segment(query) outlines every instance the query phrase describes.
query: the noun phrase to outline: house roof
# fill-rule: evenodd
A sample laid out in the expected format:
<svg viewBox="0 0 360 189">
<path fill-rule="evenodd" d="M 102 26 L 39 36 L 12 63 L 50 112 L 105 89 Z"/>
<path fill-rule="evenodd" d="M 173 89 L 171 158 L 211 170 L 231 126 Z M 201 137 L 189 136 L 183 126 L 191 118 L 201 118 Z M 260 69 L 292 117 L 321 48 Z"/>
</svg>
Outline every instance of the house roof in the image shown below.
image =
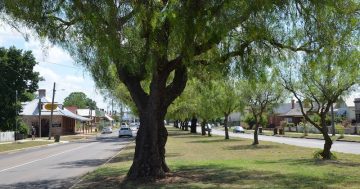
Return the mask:
<svg viewBox="0 0 360 189">
<path fill-rule="evenodd" d="M 23 108 L 23 110 L 20 114 L 20 115 L 27 116 L 32 116 L 39 115 L 39 111 L 38 106 L 39 98 L 35 98 L 34 100 L 22 104 Z M 89 121 L 92 120 L 75 114 L 65 108 L 62 109 L 61 106 L 59 106 L 53 111 L 53 115 L 58 115 L 72 118 L 77 120 L 84 121 Z M 41 115 L 51 115 L 51 111 L 49 110 L 42 109 L 41 111 Z M 47 103 L 51 102 L 45 97 L 42 97 L 41 100 L 42 103 Z"/>
<path fill-rule="evenodd" d="M 104 115 L 106 116 L 104 116 L 107 120 L 112 121 L 114 120 L 112 117 L 106 114 Z"/>
<path fill-rule="evenodd" d="M 303 117 L 303 115 L 300 108 L 293 108 L 295 109 L 290 109 L 289 111 L 284 114 L 282 114 L 279 116 L 286 117 Z M 305 113 L 308 109 L 309 108 L 304 108 Z"/>
<path fill-rule="evenodd" d="M 77 109 L 77 114 L 81 116 L 90 117 L 95 117 L 96 115 L 96 111 L 94 110 L 91 111 L 90 109 Z"/>
<path fill-rule="evenodd" d="M 283 103 L 279 104 L 276 108 L 273 109 L 273 113 L 276 114 L 280 114 L 280 115 L 288 113 L 292 108 L 292 103 Z M 299 104 L 298 103 L 294 103 L 294 108 L 299 108 Z"/>
</svg>

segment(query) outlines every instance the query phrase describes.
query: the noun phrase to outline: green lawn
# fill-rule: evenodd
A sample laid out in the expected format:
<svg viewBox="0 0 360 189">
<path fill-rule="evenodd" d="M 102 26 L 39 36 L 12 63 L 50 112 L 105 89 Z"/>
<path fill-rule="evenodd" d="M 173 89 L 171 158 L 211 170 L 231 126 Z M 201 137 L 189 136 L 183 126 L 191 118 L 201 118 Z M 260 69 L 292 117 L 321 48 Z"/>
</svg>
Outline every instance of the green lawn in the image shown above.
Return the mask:
<svg viewBox="0 0 360 189">
<path fill-rule="evenodd" d="M 304 136 L 304 133 L 300 133 L 294 132 L 285 131 L 285 135 L 277 135 L 275 136 L 282 137 L 286 137 L 299 138 L 318 139 L 323 139 L 323 138 L 322 134 L 318 134 L 308 133 L 308 136 Z M 332 136 L 330 135 L 333 141 L 345 141 L 360 142 L 360 136 L 358 136 L 344 135 L 344 138 L 339 138 L 340 136 L 340 134 L 336 134 L 336 136 Z M 271 130 L 263 130 L 263 134 L 261 135 L 272 136 L 273 136 L 273 131 Z M 245 133 L 252 134 L 253 134 L 254 130 L 245 130 Z M 224 128 L 222 127 L 216 127 L 216 129 L 220 130 L 224 130 Z M 234 128 L 229 128 L 229 132 L 232 132 L 232 129 Z"/>
<path fill-rule="evenodd" d="M 339 160 L 325 161 L 311 159 L 315 149 L 304 148 L 287 145 L 260 141 L 260 146 L 254 146 L 250 145 L 252 141 L 244 139 L 233 139 L 225 141 L 222 137 L 207 137 L 198 135 L 188 134 L 188 132 L 176 130 L 173 128 L 169 128 L 169 137 L 167 145 L 167 162 L 172 171 L 168 174 L 166 179 L 159 180 L 154 183 L 140 183 L 125 181 L 125 176 L 132 162 L 132 158 L 134 151 L 134 145 L 130 145 L 124 150 L 110 163 L 86 175 L 84 180 L 76 186 L 79 188 L 359 188 L 360 184 L 360 156 L 347 154 L 337 153 Z"/>
<path fill-rule="evenodd" d="M 13 150 L 25 148 L 31 147 L 44 145 L 47 144 L 53 143 L 53 141 L 38 141 L 34 140 L 36 141 L 21 142 L 11 143 L 4 144 L 0 144 L 0 152 L 3 152 Z"/>
</svg>

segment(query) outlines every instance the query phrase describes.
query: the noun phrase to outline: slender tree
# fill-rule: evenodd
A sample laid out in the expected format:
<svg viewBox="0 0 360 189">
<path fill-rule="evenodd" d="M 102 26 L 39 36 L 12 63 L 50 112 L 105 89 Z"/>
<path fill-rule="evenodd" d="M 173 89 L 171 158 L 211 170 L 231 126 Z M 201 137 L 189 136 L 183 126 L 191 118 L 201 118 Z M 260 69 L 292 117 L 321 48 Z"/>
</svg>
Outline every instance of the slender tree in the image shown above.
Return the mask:
<svg viewBox="0 0 360 189">
<path fill-rule="evenodd" d="M 241 102 L 240 90 L 242 90 L 238 87 L 238 83 L 236 80 L 232 80 L 227 78 L 224 78 L 217 81 L 216 82 L 216 89 L 217 95 L 215 99 L 215 105 L 219 110 L 222 114 L 224 117 L 224 119 L 225 139 L 229 139 L 228 125 L 228 121 L 229 115 L 233 112 L 237 110 L 242 111 L 244 103 Z"/>
<path fill-rule="evenodd" d="M 240 85 L 242 91 L 241 95 L 243 100 L 249 108 L 249 112 L 250 111 L 255 121 L 254 138 L 253 145 L 259 144 L 258 137 L 258 129 L 265 113 L 272 110 L 275 106 L 283 100 L 284 92 L 285 91 L 280 84 L 275 81 L 274 78 L 269 78 L 261 81 L 253 81 L 249 80 L 247 81 L 243 81 Z"/>
</svg>

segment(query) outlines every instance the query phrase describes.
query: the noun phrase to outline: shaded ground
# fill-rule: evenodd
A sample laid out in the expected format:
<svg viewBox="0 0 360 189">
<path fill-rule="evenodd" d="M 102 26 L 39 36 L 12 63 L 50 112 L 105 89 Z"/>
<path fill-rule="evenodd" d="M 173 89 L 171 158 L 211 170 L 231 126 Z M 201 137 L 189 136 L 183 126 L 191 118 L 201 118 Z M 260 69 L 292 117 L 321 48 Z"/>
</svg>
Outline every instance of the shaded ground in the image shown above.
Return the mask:
<svg viewBox="0 0 360 189">
<path fill-rule="evenodd" d="M 132 162 L 134 145 L 129 146 L 109 164 L 96 170 L 86 176 L 84 181 L 77 185 L 78 188 L 359 188 L 360 184 L 360 156 L 338 153 L 339 160 L 333 161 L 324 161 L 312 159 L 314 149 L 305 148 L 287 145 L 268 142 L 263 142 L 258 146 L 254 146 L 250 145 L 252 141 L 245 139 L 239 139 L 223 140 L 223 137 L 211 137 L 189 134 L 185 131 L 181 131 L 169 128 L 170 135 L 167 146 L 167 163 L 173 171 L 168 174 L 166 179 L 159 180 L 153 183 L 129 182 L 125 180 L 125 176 Z"/>
</svg>

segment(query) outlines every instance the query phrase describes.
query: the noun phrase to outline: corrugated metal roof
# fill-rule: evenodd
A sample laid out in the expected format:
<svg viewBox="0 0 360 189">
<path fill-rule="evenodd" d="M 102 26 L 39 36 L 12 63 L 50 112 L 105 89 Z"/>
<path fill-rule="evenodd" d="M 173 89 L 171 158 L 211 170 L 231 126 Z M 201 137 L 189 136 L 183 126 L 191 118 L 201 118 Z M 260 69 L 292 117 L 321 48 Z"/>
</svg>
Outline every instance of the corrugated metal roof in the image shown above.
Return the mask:
<svg viewBox="0 0 360 189">
<path fill-rule="evenodd" d="M 91 114 L 93 115 L 91 116 L 94 117 L 96 116 L 96 111 L 94 110 L 91 111 L 93 112 L 91 113 L 90 114 L 91 110 L 89 109 L 77 109 L 77 114 L 81 116 L 85 116 L 90 117 Z"/>
<path fill-rule="evenodd" d="M 39 115 L 38 104 L 39 100 L 40 99 L 36 98 L 35 99 L 29 102 L 24 103 L 23 106 L 23 111 L 19 114 L 22 115 L 30 116 L 33 115 Z M 73 113 L 65 108 L 63 109 L 62 109 L 58 107 L 53 111 L 53 115 L 57 115 L 69 117 L 75 119 L 82 121 L 90 121 L 91 119 L 80 116 Z M 44 110 L 41 111 L 41 115 L 51 115 L 51 111 L 42 109 Z M 43 103 L 48 103 L 50 102 L 47 98 L 43 97 L 41 99 L 42 104 Z"/>
</svg>

